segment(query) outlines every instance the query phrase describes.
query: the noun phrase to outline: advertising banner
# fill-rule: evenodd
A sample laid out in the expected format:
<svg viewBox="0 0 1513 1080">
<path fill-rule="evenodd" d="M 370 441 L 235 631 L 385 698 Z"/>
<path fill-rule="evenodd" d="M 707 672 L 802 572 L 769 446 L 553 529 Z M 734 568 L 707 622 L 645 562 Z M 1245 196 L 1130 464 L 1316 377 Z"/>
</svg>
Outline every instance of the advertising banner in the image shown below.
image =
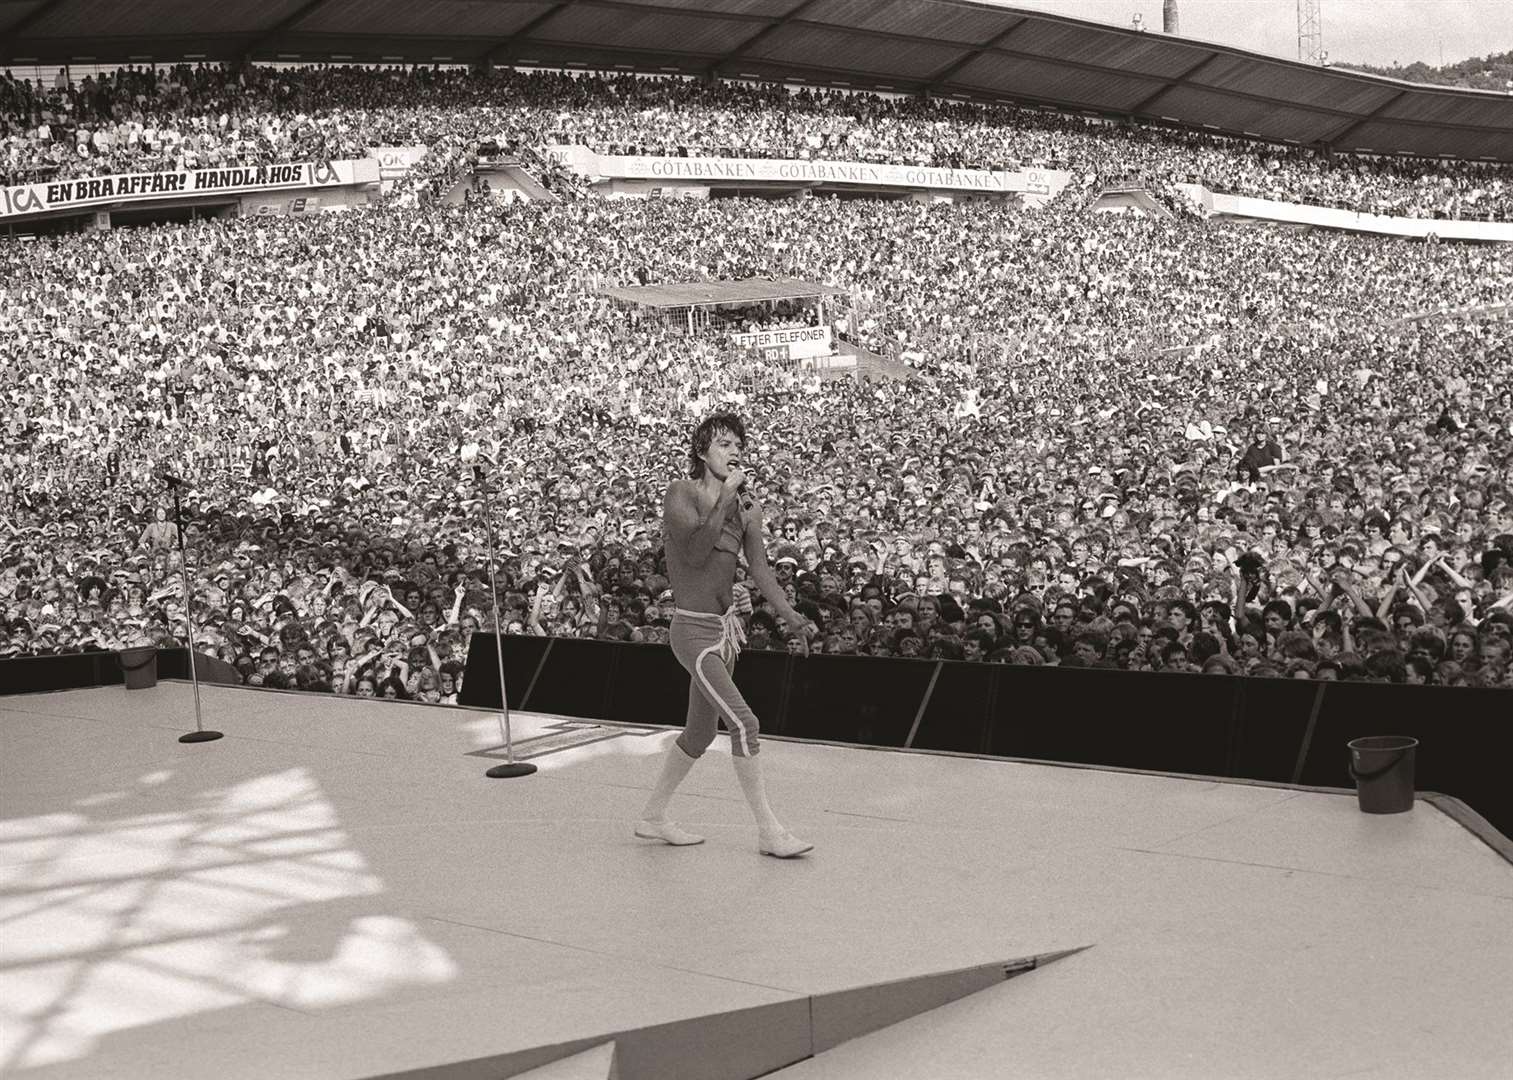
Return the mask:
<svg viewBox="0 0 1513 1080">
<path fill-rule="evenodd" d="M 1022 177 L 1023 186 L 1020 190 L 1030 194 L 1049 195 L 1057 193 L 1065 184 L 1064 179 L 1058 186 L 1052 172 L 1047 170 L 1033 169 L 1015 175 Z"/>
<path fill-rule="evenodd" d="M 1070 181 L 1070 175 L 1062 170 L 1035 169 L 1014 171 L 941 168 L 911 165 L 813 160 L 599 155 L 580 146 L 554 146 L 548 149 L 554 160 L 581 174 L 614 179 L 642 179 L 701 183 L 746 182 L 842 184 L 875 187 L 962 192 L 1056 194 Z"/>
<path fill-rule="evenodd" d="M 381 146 L 369 147 L 369 153 L 378 163 L 380 181 L 392 181 L 405 175 L 420 158 L 424 156 L 428 148 L 422 145 L 414 146 Z"/>
<path fill-rule="evenodd" d="M 1513 222 L 1400 217 L 1221 193 L 1198 187 L 1196 197 L 1188 184 L 1188 197 L 1197 199 L 1213 216 L 1231 216 L 1255 220 L 1307 225 L 1348 231 L 1424 239 L 1455 240 L 1481 242 L 1513 242 Z"/>
<path fill-rule="evenodd" d="M 0 188 L 0 219 L 117 204 L 218 195 L 244 194 L 270 190 L 349 186 L 378 181 L 378 163 L 371 159 L 322 163 L 296 163 L 97 176 Z"/>
<path fill-rule="evenodd" d="M 732 336 L 738 345 L 759 350 L 771 358 L 784 359 L 799 359 L 830 355 L 833 351 L 831 328 L 827 325 L 736 334 Z"/>
</svg>

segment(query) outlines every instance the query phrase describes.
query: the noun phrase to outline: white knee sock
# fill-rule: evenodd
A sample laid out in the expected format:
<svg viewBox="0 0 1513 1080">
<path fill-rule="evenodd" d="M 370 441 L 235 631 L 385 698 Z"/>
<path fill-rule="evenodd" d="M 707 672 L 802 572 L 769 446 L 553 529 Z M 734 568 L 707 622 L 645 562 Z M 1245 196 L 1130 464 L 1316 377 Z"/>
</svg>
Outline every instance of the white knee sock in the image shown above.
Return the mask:
<svg viewBox="0 0 1513 1080">
<path fill-rule="evenodd" d="M 662 770 L 656 786 L 645 807 L 642 817 L 646 821 L 660 822 L 665 820 L 669 803 L 676 789 L 685 777 L 697 759 L 690 757 L 675 740 L 666 753 Z"/>
<path fill-rule="evenodd" d="M 758 756 L 733 756 L 734 768 L 761 833 L 769 835 L 780 835 L 786 831 L 773 812 L 768 801 L 761 761 Z"/>
</svg>

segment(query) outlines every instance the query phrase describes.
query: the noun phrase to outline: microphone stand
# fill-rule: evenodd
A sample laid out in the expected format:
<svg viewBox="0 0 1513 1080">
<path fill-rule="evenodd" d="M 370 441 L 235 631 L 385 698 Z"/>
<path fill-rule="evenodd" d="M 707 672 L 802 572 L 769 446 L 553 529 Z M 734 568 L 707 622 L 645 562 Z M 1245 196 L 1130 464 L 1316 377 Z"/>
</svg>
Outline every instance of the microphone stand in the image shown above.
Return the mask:
<svg viewBox="0 0 1513 1080">
<path fill-rule="evenodd" d="M 196 730 L 178 737 L 181 743 L 193 743 L 213 741 L 223 737 L 223 732 L 203 729 L 200 691 L 195 660 L 195 633 L 192 611 L 192 604 L 179 491 L 180 481 L 177 477 L 165 475 L 161 477 L 172 493 L 174 502 L 174 517 L 181 563 L 181 570 L 184 598 L 188 661 L 192 679 Z"/>
<path fill-rule="evenodd" d="M 496 656 L 501 703 L 499 716 L 500 728 L 506 751 L 505 763 L 489 768 L 484 775 L 490 778 L 515 778 L 537 773 L 537 765 L 527 762 L 516 762 L 513 756 L 511 722 L 509 714 L 503 662 L 503 632 L 498 603 L 496 542 L 493 528 L 489 486 L 480 466 L 474 465 L 474 478 L 482 497 L 483 512 L 489 553 L 489 575 L 495 632 Z"/>
</svg>

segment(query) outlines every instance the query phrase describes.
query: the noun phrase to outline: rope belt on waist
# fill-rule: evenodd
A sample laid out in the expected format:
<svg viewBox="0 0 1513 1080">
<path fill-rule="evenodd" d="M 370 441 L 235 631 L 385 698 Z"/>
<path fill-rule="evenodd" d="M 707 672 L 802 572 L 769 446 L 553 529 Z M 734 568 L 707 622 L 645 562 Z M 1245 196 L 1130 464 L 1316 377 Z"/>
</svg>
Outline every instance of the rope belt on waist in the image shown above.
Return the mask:
<svg viewBox="0 0 1513 1080">
<path fill-rule="evenodd" d="M 722 615 L 704 612 L 693 612 L 678 608 L 674 609 L 675 615 L 697 620 L 718 622 L 721 627 L 721 637 L 719 648 L 722 659 L 727 663 L 733 663 L 747 640 L 743 622 L 734 602 Z"/>
</svg>

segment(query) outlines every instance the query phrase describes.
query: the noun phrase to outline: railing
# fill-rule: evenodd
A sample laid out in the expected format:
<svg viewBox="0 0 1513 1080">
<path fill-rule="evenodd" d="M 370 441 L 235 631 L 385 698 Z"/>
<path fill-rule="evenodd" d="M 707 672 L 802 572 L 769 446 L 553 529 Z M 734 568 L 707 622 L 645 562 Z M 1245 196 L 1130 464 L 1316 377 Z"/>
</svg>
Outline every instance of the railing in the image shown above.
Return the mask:
<svg viewBox="0 0 1513 1080">
<path fill-rule="evenodd" d="M 768 734 L 875 746 L 936 750 L 1306 785 L 1349 787 L 1346 742 L 1365 735 L 1408 735 L 1420 739 L 1417 787 L 1457 796 L 1507 834 L 1513 834 L 1513 732 L 1504 718 L 1513 714 L 1513 690 L 1114 671 L 851 656 L 794 657 L 784 653 L 747 651 L 739 658 L 734 679 Z M 503 639 L 506 680 L 512 708 L 623 723 L 681 725 L 690 679 L 666 646 L 591 640 L 508 636 Z M 474 634 L 460 704 L 499 707 L 495 635 Z"/>
<path fill-rule="evenodd" d="M 0 183 L 4 186 L 16 186 L 47 182 L 56 177 L 62 167 L 56 164 L 9 168 L 0 174 Z"/>
</svg>

